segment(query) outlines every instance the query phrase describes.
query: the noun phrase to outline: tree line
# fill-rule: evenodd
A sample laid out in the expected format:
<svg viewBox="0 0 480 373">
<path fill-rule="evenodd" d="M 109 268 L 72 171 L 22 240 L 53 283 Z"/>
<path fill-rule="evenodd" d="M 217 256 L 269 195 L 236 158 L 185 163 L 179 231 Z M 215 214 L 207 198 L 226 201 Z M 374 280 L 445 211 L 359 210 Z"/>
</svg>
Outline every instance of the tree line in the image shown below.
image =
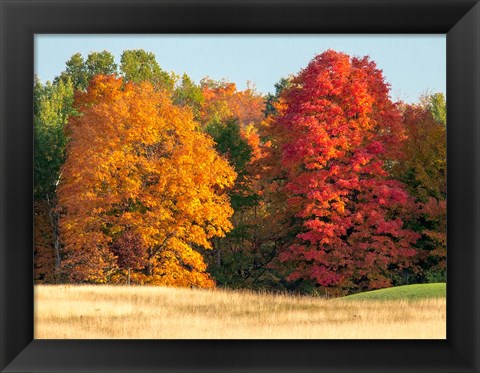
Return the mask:
<svg viewBox="0 0 480 373">
<path fill-rule="evenodd" d="M 34 275 L 36 283 L 124 283 L 181 286 L 246 288 L 335 295 L 410 283 L 446 281 L 446 120 L 445 97 L 440 93 L 425 95 L 415 105 L 392 101 L 383 74 L 368 57 L 358 58 L 330 50 L 314 57 L 300 73 L 283 78 L 275 85 L 275 93 L 262 96 L 252 86 L 239 91 L 234 83 L 203 78 L 198 85 L 188 76 L 162 70 L 153 54 L 140 50 L 124 51 L 118 67 L 109 51 L 72 55 L 61 75 L 43 85 L 37 78 L 34 85 L 35 174 Z"/>
</svg>

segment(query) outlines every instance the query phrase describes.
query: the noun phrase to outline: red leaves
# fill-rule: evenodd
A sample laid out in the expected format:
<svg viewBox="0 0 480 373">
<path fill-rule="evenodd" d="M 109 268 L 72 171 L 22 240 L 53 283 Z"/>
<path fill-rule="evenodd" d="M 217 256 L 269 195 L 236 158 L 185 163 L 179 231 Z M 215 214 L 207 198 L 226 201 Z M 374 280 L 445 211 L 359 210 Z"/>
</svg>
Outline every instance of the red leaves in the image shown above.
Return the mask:
<svg viewBox="0 0 480 373">
<path fill-rule="evenodd" d="M 141 238 L 141 236 L 130 231 L 126 231 L 115 240 L 112 245 L 112 251 L 117 257 L 118 266 L 122 268 L 140 269 L 144 267 L 147 263 L 146 259 L 147 255 L 146 247 Z"/>
<path fill-rule="evenodd" d="M 289 278 L 312 280 L 322 286 L 345 288 L 366 288 L 389 284 L 388 271 L 392 266 L 398 266 L 415 252 L 409 248 L 419 236 L 404 228 L 402 217 L 406 206 L 412 204 L 401 183 L 389 179 L 385 167 L 391 148 L 401 143 L 404 137 L 401 127 L 400 114 L 388 98 L 388 89 L 379 70 L 367 59 L 357 59 L 332 51 L 327 51 L 313 59 L 309 65 L 293 80 L 293 85 L 284 95 L 285 109 L 275 120 L 272 126 L 279 128 L 286 133 L 278 146 L 281 150 L 282 167 L 287 177 L 285 190 L 289 196 L 288 202 L 296 217 L 302 219 L 302 231 L 296 235 L 297 244 L 293 245 L 281 255 L 281 259 L 292 264 L 294 268 Z"/>
</svg>

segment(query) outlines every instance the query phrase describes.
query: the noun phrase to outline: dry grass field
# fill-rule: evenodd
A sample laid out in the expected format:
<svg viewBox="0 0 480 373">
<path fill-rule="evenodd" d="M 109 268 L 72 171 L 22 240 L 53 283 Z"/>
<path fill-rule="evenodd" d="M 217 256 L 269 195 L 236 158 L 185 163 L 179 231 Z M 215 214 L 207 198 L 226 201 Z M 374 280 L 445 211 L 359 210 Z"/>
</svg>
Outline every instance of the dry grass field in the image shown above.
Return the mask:
<svg viewBox="0 0 480 373">
<path fill-rule="evenodd" d="M 329 300 L 312 297 L 285 295 L 262 294 L 245 291 L 209 290 L 156 287 L 90 286 L 35 286 L 35 338 L 42 339 L 214 339 L 393 339 L 446 339 L 446 298 L 408 301 L 404 300 L 353 300 L 337 299 Z"/>
</svg>

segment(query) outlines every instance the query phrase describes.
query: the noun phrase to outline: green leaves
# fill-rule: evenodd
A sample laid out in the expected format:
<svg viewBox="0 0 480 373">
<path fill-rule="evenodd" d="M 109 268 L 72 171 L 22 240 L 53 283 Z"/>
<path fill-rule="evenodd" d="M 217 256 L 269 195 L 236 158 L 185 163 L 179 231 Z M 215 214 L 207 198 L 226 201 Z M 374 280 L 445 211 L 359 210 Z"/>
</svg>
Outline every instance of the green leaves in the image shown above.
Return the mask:
<svg viewBox="0 0 480 373">
<path fill-rule="evenodd" d="M 252 150 L 247 141 L 242 137 L 239 124 L 237 119 L 228 119 L 225 123 L 215 122 L 209 124 L 205 130 L 214 140 L 216 144 L 216 148 L 218 152 L 226 157 L 238 173 L 244 173 L 247 163 L 251 160 L 252 154 Z"/>
<path fill-rule="evenodd" d="M 89 80 L 96 75 L 111 75 L 117 73 L 117 66 L 114 61 L 114 56 L 108 51 L 104 50 L 103 52 L 93 52 L 88 55 L 85 65 Z"/>
<path fill-rule="evenodd" d="M 34 87 L 34 175 L 34 179 L 35 183 L 34 190 L 35 197 L 40 200 L 51 199 L 54 197 L 56 187 L 59 177 L 59 170 L 65 159 L 65 149 L 67 141 L 64 130 L 70 116 L 76 114 L 72 106 L 73 102 L 74 90 L 71 80 L 68 78 L 65 80 L 60 80 L 53 84 L 49 83 L 42 85 L 38 80 Z"/>
<path fill-rule="evenodd" d="M 156 89 L 162 89 L 171 92 L 173 89 L 175 81 L 173 75 L 170 74 L 161 69 L 156 60 L 154 54 L 140 49 L 136 50 L 128 50 L 123 53 L 121 58 L 120 70 L 126 82 L 127 81 L 138 83 L 146 81 L 151 83 Z"/>
<path fill-rule="evenodd" d="M 440 123 L 444 126 L 446 126 L 446 103 L 445 96 L 441 93 L 436 93 L 429 96 L 428 107 L 434 118 L 436 122 Z"/>
</svg>

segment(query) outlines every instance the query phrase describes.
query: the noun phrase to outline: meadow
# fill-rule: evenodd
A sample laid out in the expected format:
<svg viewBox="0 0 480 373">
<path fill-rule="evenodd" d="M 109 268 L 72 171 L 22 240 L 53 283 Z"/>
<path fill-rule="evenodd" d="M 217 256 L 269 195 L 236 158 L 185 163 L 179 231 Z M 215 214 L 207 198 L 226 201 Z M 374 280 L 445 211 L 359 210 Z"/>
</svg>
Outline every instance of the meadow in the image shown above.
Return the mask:
<svg viewBox="0 0 480 373">
<path fill-rule="evenodd" d="M 446 339 L 446 310 L 445 283 L 401 287 L 371 292 L 345 298 L 323 299 L 318 297 L 262 293 L 244 290 L 215 290 L 157 287 L 90 285 L 35 285 L 35 339 L 251 339 Z"/>
</svg>

